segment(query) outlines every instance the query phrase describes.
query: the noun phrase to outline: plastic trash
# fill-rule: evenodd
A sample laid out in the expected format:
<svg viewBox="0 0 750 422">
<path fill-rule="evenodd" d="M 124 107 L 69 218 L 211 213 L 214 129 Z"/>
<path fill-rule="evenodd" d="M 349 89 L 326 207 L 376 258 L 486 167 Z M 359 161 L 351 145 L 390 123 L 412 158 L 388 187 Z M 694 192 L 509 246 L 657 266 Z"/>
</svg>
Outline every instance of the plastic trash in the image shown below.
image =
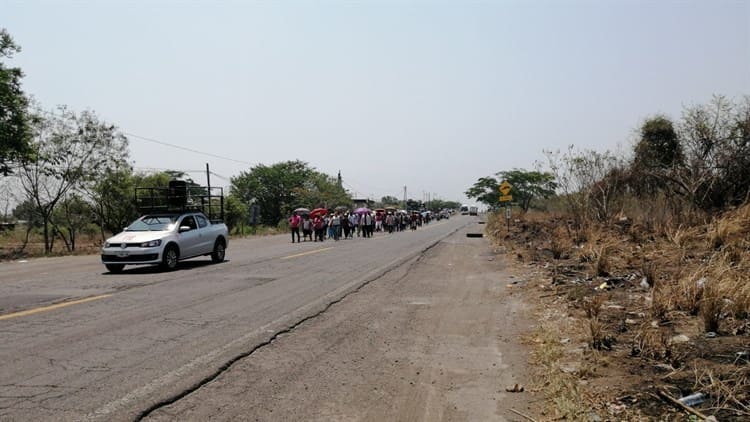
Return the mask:
<svg viewBox="0 0 750 422">
<path fill-rule="evenodd" d="M 699 404 L 705 401 L 706 397 L 705 394 L 699 392 L 695 393 L 683 397 L 677 400 L 683 404 L 691 407 Z"/>
<path fill-rule="evenodd" d="M 640 286 L 645 289 L 649 289 L 650 288 L 650 284 L 647 277 L 643 277 L 640 283 Z"/>
</svg>

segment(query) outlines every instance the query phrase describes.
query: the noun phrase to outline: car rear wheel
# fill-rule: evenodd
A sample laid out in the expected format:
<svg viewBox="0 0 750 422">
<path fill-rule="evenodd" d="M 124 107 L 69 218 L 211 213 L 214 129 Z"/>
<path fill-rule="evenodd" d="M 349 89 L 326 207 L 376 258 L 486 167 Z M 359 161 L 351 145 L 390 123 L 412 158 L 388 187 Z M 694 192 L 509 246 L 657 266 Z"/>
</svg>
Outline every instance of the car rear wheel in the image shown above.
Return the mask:
<svg viewBox="0 0 750 422">
<path fill-rule="evenodd" d="M 170 244 L 165 250 L 163 256 L 161 265 L 164 270 L 171 271 L 176 269 L 177 267 L 179 257 L 179 253 L 176 247 Z"/>
<path fill-rule="evenodd" d="M 114 273 L 121 273 L 124 267 L 124 264 L 105 264 L 105 266 L 109 272 Z"/>
<path fill-rule="evenodd" d="M 211 257 L 213 262 L 216 263 L 223 262 L 225 258 L 225 246 L 223 241 L 217 240 L 215 243 Z"/>
</svg>

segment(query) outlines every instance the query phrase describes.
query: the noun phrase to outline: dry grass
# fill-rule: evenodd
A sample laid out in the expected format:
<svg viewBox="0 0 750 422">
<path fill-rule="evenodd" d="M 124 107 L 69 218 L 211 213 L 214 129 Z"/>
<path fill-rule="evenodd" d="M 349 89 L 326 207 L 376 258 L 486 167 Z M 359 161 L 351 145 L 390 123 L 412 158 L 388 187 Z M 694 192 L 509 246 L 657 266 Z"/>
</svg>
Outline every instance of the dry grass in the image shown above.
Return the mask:
<svg viewBox="0 0 750 422">
<path fill-rule="evenodd" d="M 669 353 L 670 346 L 668 336 L 664 330 L 658 327 L 654 327 L 649 323 L 642 325 L 634 337 L 632 346 L 631 355 L 657 360 L 663 360 Z"/>
<path fill-rule="evenodd" d="M 750 396 L 750 369 L 746 368 L 740 368 L 727 374 L 721 375 L 717 375 L 713 370 L 702 368 L 694 368 L 695 378 L 694 390 L 703 392 L 713 399 L 713 407 L 722 408 L 730 408 L 735 409 L 735 413 L 741 416 L 750 417 L 750 406 L 748 405 Z"/>
<path fill-rule="evenodd" d="M 611 349 L 612 341 L 611 337 L 607 333 L 606 325 L 598 318 L 595 317 L 588 320 L 589 331 L 589 344 L 592 349 L 596 350 Z"/>
<path fill-rule="evenodd" d="M 582 307 L 586 314 L 587 318 L 591 319 L 598 318 L 601 312 L 603 304 L 608 300 L 608 297 L 604 295 L 595 295 L 586 297 L 582 302 Z"/>
<path fill-rule="evenodd" d="M 726 218 L 720 218 L 713 223 L 709 229 L 708 238 L 710 247 L 716 250 L 719 249 L 727 244 L 732 236 L 735 235 L 742 230 L 742 225 L 739 219 L 730 217 Z"/>
<path fill-rule="evenodd" d="M 701 305 L 701 300 L 703 297 L 704 287 L 709 281 L 705 271 L 696 271 L 689 276 L 680 280 L 675 290 L 675 305 L 676 309 L 682 310 L 692 315 L 697 315 Z"/>
<path fill-rule="evenodd" d="M 565 235 L 566 231 L 564 228 L 558 227 L 554 229 L 550 243 L 550 249 L 552 253 L 553 258 L 557 260 L 564 258 L 569 256 L 572 248 L 572 244 L 567 236 Z"/>
<path fill-rule="evenodd" d="M 657 266 L 655 262 L 648 260 L 644 258 L 641 264 L 641 272 L 642 276 L 646 278 L 647 283 L 651 286 L 655 285 L 658 279 L 657 270 Z"/>
<path fill-rule="evenodd" d="M 750 277 L 746 275 L 743 279 L 738 279 L 737 287 L 732 291 L 732 298 L 729 304 L 729 310 L 732 316 L 737 319 L 748 319 L 750 316 Z"/>
<path fill-rule="evenodd" d="M 582 339 L 587 345 L 583 352 L 573 356 L 560 347 L 559 340 L 539 341 L 535 352 L 547 362 L 545 372 L 544 387 L 556 412 L 546 417 L 585 421 L 590 415 L 581 406 L 603 410 L 617 401 L 603 392 L 601 386 L 619 385 L 619 397 L 637 397 L 627 406 L 636 418 L 622 418 L 622 414 L 610 414 L 616 420 L 634 420 L 645 414 L 645 420 L 656 420 L 673 410 L 659 400 L 649 402 L 645 387 L 667 383 L 674 391 L 686 393 L 691 389 L 708 393 L 714 403 L 704 403 L 700 408 L 722 420 L 748 420 L 750 401 L 750 365 L 746 354 L 738 355 L 741 362 L 731 362 L 737 350 L 747 353 L 749 344 L 746 339 L 750 332 L 750 204 L 710 220 L 701 212 L 686 212 L 675 215 L 660 214 L 651 221 L 649 213 L 629 214 L 611 224 L 586 222 L 579 227 L 564 224 L 565 217 L 536 215 L 521 236 L 503 234 L 505 243 L 512 243 L 522 252 L 532 257 L 540 249 L 549 246 L 555 261 L 544 270 L 541 280 L 553 279 L 557 300 L 542 306 L 560 306 L 566 321 L 547 328 L 550 336 Z M 701 370 L 700 385 L 690 386 L 688 363 Z M 616 281 L 606 293 L 596 290 L 603 276 Z M 605 368 L 591 358 L 593 352 L 612 364 Z M 560 361 L 577 368 L 574 373 L 560 371 Z M 707 330 L 719 333 L 717 338 L 703 335 Z M 647 290 L 640 286 L 643 276 L 648 282 Z M 551 296 L 546 288 L 543 297 Z M 627 354 L 641 359 L 628 359 Z"/>
<path fill-rule="evenodd" d="M 684 247 L 688 238 L 688 231 L 680 225 L 674 228 L 670 225 L 668 225 L 663 229 L 665 238 L 676 247 L 680 248 Z"/>
<path fill-rule="evenodd" d="M 587 262 L 591 264 L 591 271 L 594 276 L 609 276 L 611 268 L 610 263 L 611 246 L 604 244 L 606 245 L 597 245 L 589 246 L 586 253 L 582 254 L 580 258 L 581 262 Z"/>
<path fill-rule="evenodd" d="M 552 406 L 553 418 L 561 420 L 584 420 L 590 411 L 590 407 L 585 401 L 579 386 L 579 374 L 566 372 L 560 369 L 561 361 L 565 355 L 559 336 L 560 330 L 556 325 L 543 324 L 535 331 L 534 340 L 537 345 L 533 355 L 534 361 L 543 369 L 538 374 L 537 384 L 542 386 Z"/>
<path fill-rule="evenodd" d="M 611 250 L 609 246 L 605 245 L 600 247 L 599 247 L 596 253 L 595 266 L 595 272 L 597 276 L 608 276 L 610 273 L 610 252 Z"/>
<path fill-rule="evenodd" d="M 704 330 L 707 332 L 718 332 L 724 301 L 720 296 L 712 292 L 719 291 L 715 288 L 706 289 L 706 294 L 701 302 L 700 314 L 703 320 L 704 326 Z"/>
<path fill-rule="evenodd" d="M 670 286 L 664 283 L 658 283 L 651 289 L 651 304 L 650 311 L 651 317 L 661 321 L 667 321 L 669 312 L 675 308 L 675 290 Z"/>
</svg>

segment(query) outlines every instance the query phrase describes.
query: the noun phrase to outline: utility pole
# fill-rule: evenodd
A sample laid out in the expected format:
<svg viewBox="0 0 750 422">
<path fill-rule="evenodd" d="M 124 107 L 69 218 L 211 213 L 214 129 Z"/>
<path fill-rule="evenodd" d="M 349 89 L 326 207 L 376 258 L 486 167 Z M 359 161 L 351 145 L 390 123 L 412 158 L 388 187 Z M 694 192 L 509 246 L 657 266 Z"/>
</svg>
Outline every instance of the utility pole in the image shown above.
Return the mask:
<svg viewBox="0 0 750 422">
<path fill-rule="evenodd" d="M 404 196 L 403 205 L 403 209 L 406 210 L 407 206 L 407 186 L 404 186 Z"/>
<path fill-rule="evenodd" d="M 207 183 L 208 192 L 209 198 L 211 193 L 210 176 L 209 164 L 207 162 L 206 164 Z"/>
<path fill-rule="evenodd" d="M 210 174 L 209 163 L 206 163 L 207 188 L 207 192 L 208 198 L 207 197 L 208 205 L 207 203 L 208 209 L 208 217 L 212 222 L 214 217 L 212 211 L 212 200 L 211 195 Z M 223 208 L 223 196 L 222 198 L 221 217 L 222 221 L 224 219 Z M 205 208 L 205 204 L 202 204 L 204 209 L 203 210 L 204 214 L 206 212 Z M 205 201 L 202 197 L 201 202 Z"/>
</svg>

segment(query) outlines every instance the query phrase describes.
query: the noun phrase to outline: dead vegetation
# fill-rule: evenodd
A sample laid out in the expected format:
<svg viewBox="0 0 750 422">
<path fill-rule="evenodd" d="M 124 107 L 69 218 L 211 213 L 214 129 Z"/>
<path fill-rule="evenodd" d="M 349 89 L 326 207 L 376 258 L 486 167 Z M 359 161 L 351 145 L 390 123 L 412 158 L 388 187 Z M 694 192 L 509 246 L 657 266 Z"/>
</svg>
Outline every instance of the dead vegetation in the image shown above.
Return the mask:
<svg viewBox="0 0 750 422">
<path fill-rule="evenodd" d="M 617 216 L 609 221 L 577 227 L 561 214 L 528 212 L 507 231 L 502 218 L 489 217 L 487 230 L 517 264 L 518 272 L 529 280 L 522 293 L 539 303 L 539 329 L 532 336 L 535 363 L 540 369 L 536 388 L 547 393 L 549 407 L 543 412 L 551 420 L 699 420 L 701 415 L 723 421 L 750 420 L 750 204 L 710 218 L 677 219 L 664 216 Z M 686 407 L 664 398 L 678 399 L 699 392 L 701 397 Z"/>
</svg>

